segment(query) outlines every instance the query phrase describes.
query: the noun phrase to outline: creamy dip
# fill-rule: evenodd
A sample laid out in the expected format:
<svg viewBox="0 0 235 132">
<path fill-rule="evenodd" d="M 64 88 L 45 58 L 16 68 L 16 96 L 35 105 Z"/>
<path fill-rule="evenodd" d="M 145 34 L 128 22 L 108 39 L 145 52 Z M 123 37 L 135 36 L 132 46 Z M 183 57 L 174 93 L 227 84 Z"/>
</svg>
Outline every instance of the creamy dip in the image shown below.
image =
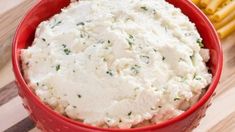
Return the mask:
<svg viewBox="0 0 235 132">
<path fill-rule="evenodd" d="M 203 90 L 208 86 L 211 81 L 212 76 L 208 71 L 205 62 L 209 60 L 209 53 L 207 49 L 203 49 L 202 40 L 194 24 L 177 8 L 163 0 L 83 0 L 72 3 L 60 13 L 43 22 L 38 26 L 33 44 L 27 49 L 22 50 L 21 53 L 24 75 L 29 85 L 40 99 L 57 111 L 71 118 L 94 126 L 126 128 L 135 127 L 144 122 L 152 123 L 156 123 L 167 120 L 180 114 L 186 110 L 193 104 L 197 102 Z"/>
</svg>

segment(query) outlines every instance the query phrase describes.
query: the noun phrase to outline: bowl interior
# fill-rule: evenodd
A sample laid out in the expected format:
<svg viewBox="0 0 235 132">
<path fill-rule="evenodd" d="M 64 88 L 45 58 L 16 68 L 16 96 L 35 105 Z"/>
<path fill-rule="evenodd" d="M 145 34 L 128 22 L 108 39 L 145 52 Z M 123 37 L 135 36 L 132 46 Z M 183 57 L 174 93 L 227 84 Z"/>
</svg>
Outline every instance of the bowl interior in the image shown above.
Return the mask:
<svg viewBox="0 0 235 132">
<path fill-rule="evenodd" d="M 210 49 L 210 53 L 211 57 L 210 62 L 209 60 L 208 65 L 213 75 L 213 79 L 212 83 L 205 94 L 200 100 L 200 101 L 188 110 L 178 117 L 172 119 L 159 124 L 166 125 L 170 123 L 175 121 L 180 120 L 194 111 L 209 99 L 213 92 L 217 84 L 220 77 L 222 66 L 222 53 L 219 40 L 214 29 L 206 17 L 200 12 L 198 8 L 188 1 L 186 0 L 166 0 L 177 7 L 181 8 L 182 12 L 189 17 L 190 20 L 195 23 L 198 30 L 201 36 L 206 47 Z M 27 88 L 27 92 L 31 92 L 33 96 L 33 93 L 27 86 L 23 78 L 21 68 L 21 63 L 19 55 L 21 49 L 24 49 L 31 45 L 34 38 L 35 30 L 40 22 L 46 20 L 55 14 L 60 12 L 60 9 L 67 6 L 70 2 L 70 0 L 57 0 L 57 3 L 53 0 L 41 0 L 35 7 L 30 10 L 21 23 L 16 33 L 13 43 L 13 55 L 12 59 L 13 63 L 13 68 L 16 76 L 16 80 L 20 83 L 26 86 Z M 69 119 L 71 122 L 79 124 L 79 123 Z M 34 98 L 41 102 L 35 95 Z M 48 107 L 46 108 L 50 111 Z"/>
</svg>

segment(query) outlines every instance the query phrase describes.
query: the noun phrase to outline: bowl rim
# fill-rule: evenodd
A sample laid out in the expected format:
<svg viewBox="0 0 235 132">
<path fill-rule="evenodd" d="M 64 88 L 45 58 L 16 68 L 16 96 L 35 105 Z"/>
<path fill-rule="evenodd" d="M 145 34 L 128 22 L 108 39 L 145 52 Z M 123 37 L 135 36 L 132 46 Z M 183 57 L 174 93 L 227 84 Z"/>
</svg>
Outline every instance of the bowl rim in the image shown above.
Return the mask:
<svg viewBox="0 0 235 132">
<path fill-rule="evenodd" d="M 150 125 L 136 128 L 129 128 L 125 129 L 115 128 L 105 128 L 97 127 L 89 125 L 83 123 L 69 118 L 57 113 L 48 106 L 43 103 L 34 93 L 29 87 L 26 82 L 21 72 L 18 55 L 19 52 L 17 47 L 20 34 L 20 31 L 26 21 L 27 16 L 31 15 L 32 14 L 32 10 L 38 7 L 42 2 L 43 1 L 39 1 L 35 3 L 35 5 L 30 8 L 24 16 L 16 30 L 12 43 L 12 63 L 16 81 L 18 84 L 18 88 L 23 90 L 28 97 L 31 97 L 32 101 L 39 107 L 44 111 L 45 111 L 53 117 L 76 126 L 83 127 L 87 129 L 93 130 L 106 131 L 141 131 L 160 128 L 164 127 L 182 120 L 184 119 L 194 112 L 208 101 L 214 92 L 219 81 L 221 75 L 223 64 L 223 54 L 220 40 L 217 34 L 215 29 L 209 20 L 203 12 L 190 1 L 186 0 L 185 3 L 186 1 L 187 6 L 190 6 L 192 10 L 196 10 L 203 19 L 207 26 L 212 30 L 212 34 L 217 45 L 218 49 L 218 57 L 217 68 L 213 77 L 212 81 L 204 95 L 202 96 L 198 102 L 191 106 L 188 110 L 177 116 L 171 119 L 164 121 L 160 123 Z"/>
</svg>

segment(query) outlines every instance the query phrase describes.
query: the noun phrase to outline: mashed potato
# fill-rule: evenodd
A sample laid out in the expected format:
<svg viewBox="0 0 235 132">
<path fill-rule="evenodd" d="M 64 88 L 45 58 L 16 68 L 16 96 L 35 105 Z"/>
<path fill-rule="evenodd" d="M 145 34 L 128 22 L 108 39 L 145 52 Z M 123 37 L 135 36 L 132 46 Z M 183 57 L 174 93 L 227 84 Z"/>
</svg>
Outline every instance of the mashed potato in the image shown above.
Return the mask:
<svg viewBox="0 0 235 132">
<path fill-rule="evenodd" d="M 210 84 L 212 76 L 208 71 L 205 62 L 209 60 L 209 53 L 207 49 L 203 49 L 202 40 L 195 27 L 183 13 L 177 8 L 163 0 L 83 0 L 83 1 L 71 3 L 67 8 L 63 9 L 61 13 L 54 16 L 50 19 L 41 23 L 37 29 L 35 39 L 32 46 L 21 51 L 22 64 L 25 77 L 29 85 L 40 99 L 57 111 L 71 118 L 94 126 L 107 127 L 127 128 L 139 126 L 142 123 L 156 123 L 164 121 L 180 114 L 186 110 L 193 104 L 197 102 L 203 90 Z"/>
</svg>

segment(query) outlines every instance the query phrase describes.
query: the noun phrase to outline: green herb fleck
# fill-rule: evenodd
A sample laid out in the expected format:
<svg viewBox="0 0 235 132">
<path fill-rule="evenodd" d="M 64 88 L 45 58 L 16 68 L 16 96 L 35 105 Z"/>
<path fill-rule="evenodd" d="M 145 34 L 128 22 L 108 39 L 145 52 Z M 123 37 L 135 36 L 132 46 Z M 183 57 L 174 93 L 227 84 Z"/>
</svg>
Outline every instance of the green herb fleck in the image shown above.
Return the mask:
<svg viewBox="0 0 235 132">
<path fill-rule="evenodd" d="M 79 98 L 83 97 L 79 94 L 76 96 Z"/>
<path fill-rule="evenodd" d="M 141 88 L 137 87 L 134 89 L 136 91 L 140 89 Z"/>
<path fill-rule="evenodd" d="M 162 60 L 163 61 L 166 59 L 163 55 Z"/>
<path fill-rule="evenodd" d="M 65 54 L 68 55 L 72 52 L 70 50 L 66 48 L 67 49 L 64 49 Z"/>
<path fill-rule="evenodd" d="M 73 106 L 73 108 L 77 108 L 77 106 Z"/>
<path fill-rule="evenodd" d="M 193 53 L 194 54 L 190 56 L 191 61 L 193 65 L 195 65 L 195 61 L 194 58 L 195 54 Z"/>
<path fill-rule="evenodd" d="M 144 59 L 145 63 L 148 64 L 150 63 L 150 59 L 149 61 L 150 57 L 149 56 L 143 55 L 139 57 L 143 58 L 141 59 Z"/>
<path fill-rule="evenodd" d="M 42 38 L 42 41 L 46 42 L 46 39 L 44 38 Z"/>
<path fill-rule="evenodd" d="M 195 79 L 197 75 L 196 72 L 195 74 L 194 72 L 193 79 Z"/>
<path fill-rule="evenodd" d="M 175 100 L 173 101 L 176 101 L 181 100 L 179 99 L 181 98 L 177 97 L 173 99 Z"/>
<path fill-rule="evenodd" d="M 202 49 L 204 46 L 204 44 L 203 44 L 201 39 L 197 39 L 197 41 L 196 41 L 199 45 Z"/>
<path fill-rule="evenodd" d="M 57 65 L 56 67 L 56 71 L 59 71 L 60 69 L 60 65 Z"/>
<path fill-rule="evenodd" d="M 140 66 L 139 65 L 135 65 L 131 67 L 131 70 L 134 75 L 137 75 L 139 72 Z"/>
<path fill-rule="evenodd" d="M 62 23 L 62 21 L 58 21 L 56 24 L 51 27 L 52 29 L 56 27 L 57 26 Z"/>
<path fill-rule="evenodd" d="M 129 38 L 132 39 L 134 38 L 133 35 L 129 34 Z"/>
<path fill-rule="evenodd" d="M 84 22 L 80 22 L 80 23 L 75 24 L 78 26 L 84 26 L 86 24 Z"/>
<path fill-rule="evenodd" d="M 182 61 L 186 61 L 182 58 L 179 58 L 179 62 Z"/>
<path fill-rule="evenodd" d="M 128 116 L 131 116 L 132 112 L 131 110 L 128 114 Z"/>
<path fill-rule="evenodd" d="M 62 44 L 63 48 L 66 48 L 66 45 L 64 44 Z"/>
<path fill-rule="evenodd" d="M 110 39 L 109 41 L 108 39 L 108 43 L 111 43 Z"/>
<path fill-rule="evenodd" d="M 112 70 L 109 70 L 105 73 L 111 76 L 113 76 L 113 74 Z"/>
<path fill-rule="evenodd" d="M 143 6 L 139 8 L 143 9 L 141 10 L 148 11 L 147 7 Z"/>
<path fill-rule="evenodd" d="M 39 83 L 37 81 L 36 85 L 39 86 Z"/>
<path fill-rule="evenodd" d="M 201 78 L 197 77 L 198 78 L 194 78 L 197 80 L 201 80 Z"/>
<path fill-rule="evenodd" d="M 155 49 L 152 50 L 155 52 L 157 52 L 157 50 Z"/>
<path fill-rule="evenodd" d="M 129 46 L 130 49 L 132 49 L 133 45 L 133 43 L 128 39 L 127 39 Z"/>
</svg>

